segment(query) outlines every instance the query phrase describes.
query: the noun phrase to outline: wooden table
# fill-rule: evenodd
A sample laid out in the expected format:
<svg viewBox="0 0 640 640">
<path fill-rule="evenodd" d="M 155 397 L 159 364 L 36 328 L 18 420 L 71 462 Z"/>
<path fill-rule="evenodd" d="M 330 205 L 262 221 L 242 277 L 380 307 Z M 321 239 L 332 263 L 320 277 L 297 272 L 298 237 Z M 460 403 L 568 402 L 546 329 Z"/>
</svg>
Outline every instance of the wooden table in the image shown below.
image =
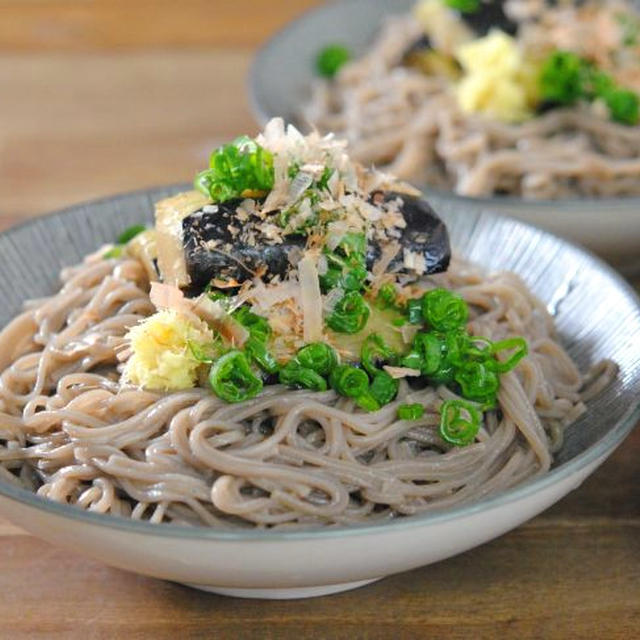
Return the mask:
<svg viewBox="0 0 640 640">
<path fill-rule="evenodd" d="M 542 515 L 501 538 L 456 558 L 381 581 L 356 591 L 313 600 L 293 602 L 246 601 L 220 597 L 112 569 L 84 557 L 67 554 L 26 534 L 6 521 L 0 521 L 0 638 L 391 638 L 640 638 L 640 429 L 581 487 Z M 246 102 L 245 77 L 254 49 L 269 33 L 318 0 L 227 1 L 173 0 L 0 0 L 0 229 L 23 219 L 83 200 L 131 189 L 190 179 L 218 142 L 256 129 Z"/>
</svg>

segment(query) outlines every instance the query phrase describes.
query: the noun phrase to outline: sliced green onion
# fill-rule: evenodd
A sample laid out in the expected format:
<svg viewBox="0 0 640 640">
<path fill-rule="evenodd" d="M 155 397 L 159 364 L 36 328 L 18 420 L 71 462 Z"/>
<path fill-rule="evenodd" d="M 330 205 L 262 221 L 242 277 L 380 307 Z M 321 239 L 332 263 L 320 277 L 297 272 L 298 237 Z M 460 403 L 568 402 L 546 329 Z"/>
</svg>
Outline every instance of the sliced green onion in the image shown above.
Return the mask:
<svg viewBox="0 0 640 640">
<path fill-rule="evenodd" d="M 480 4 L 481 0 L 444 0 L 446 5 L 451 8 L 461 12 L 462 13 L 472 13 L 476 12 L 480 8 Z"/>
<path fill-rule="evenodd" d="M 445 289 L 440 288 L 425 293 L 422 299 L 422 307 L 423 317 L 430 327 L 437 330 L 447 332 L 455 329 L 464 327 L 468 319 L 469 312 L 466 302 L 459 296 Z"/>
<path fill-rule="evenodd" d="M 279 379 L 281 383 L 289 386 L 309 389 L 313 391 L 323 391 L 327 390 L 327 382 L 322 376 L 312 369 L 304 367 L 294 360 L 291 360 L 280 370 Z"/>
<path fill-rule="evenodd" d="M 328 375 L 333 368 L 337 365 L 338 359 L 335 350 L 330 346 L 325 343 L 319 342 L 315 342 L 302 347 L 297 354 L 296 359 L 303 367 L 311 369 L 324 376 Z"/>
<path fill-rule="evenodd" d="M 516 367 L 519 362 L 528 354 L 528 345 L 525 339 L 521 337 L 514 337 L 497 342 L 492 344 L 491 348 L 491 352 L 496 358 L 487 360 L 487 366 L 498 373 L 504 373 L 509 371 Z M 498 354 L 504 352 L 512 352 L 510 356 L 505 360 L 501 360 L 497 359 Z"/>
<path fill-rule="evenodd" d="M 341 286 L 346 291 L 361 291 L 367 276 L 367 271 L 365 267 L 361 266 L 355 266 L 344 273 L 341 280 Z"/>
<path fill-rule="evenodd" d="M 382 285 L 378 291 L 376 298 L 376 306 L 381 309 L 396 308 L 397 292 L 394 285 L 391 283 L 387 283 Z"/>
<path fill-rule="evenodd" d="M 119 235 L 117 239 L 117 243 L 121 245 L 125 245 L 142 232 L 146 231 L 146 227 L 143 225 L 133 225 L 125 230 Z"/>
<path fill-rule="evenodd" d="M 273 155 L 250 138 L 246 136 L 241 136 L 230 143 L 220 147 L 211 154 L 210 161 L 210 167 L 197 175 L 194 181 L 195 188 L 212 198 L 213 202 L 223 202 L 242 196 L 243 192 L 248 191 L 268 192 L 273 188 L 274 180 Z"/>
<path fill-rule="evenodd" d="M 488 368 L 484 363 L 476 362 L 468 362 L 454 372 L 454 380 L 459 384 L 464 397 L 481 403 L 487 407 L 495 405 L 497 392 L 499 387 L 499 380 L 498 375 Z"/>
<path fill-rule="evenodd" d="M 347 48 L 338 44 L 335 44 L 324 47 L 317 55 L 315 63 L 316 70 L 319 75 L 329 78 L 333 78 L 340 68 L 350 59 L 351 55 Z"/>
<path fill-rule="evenodd" d="M 196 361 L 206 364 L 211 364 L 213 361 L 213 357 L 207 354 L 203 346 L 193 341 L 189 340 L 187 344 L 191 353 Z"/>
<path fill-rule="evenodd" d="M 434 374 L 441 368 L 444 350 L 443 341 L 435 334 L 431 332 L 418 332 L 414 338 L 413 347 L 413 352 L 417 352 L 420 356 L 420 369 L 423 375 L 430 375 Z"/>
<path fill-rule="evenodd" d="M 251 336 L 262 342 L 266 342 L 271 334 L 271 328 L 266 318 L 263 317 L 251 312 L 247 306 L 242 306 L 232 314 L 235 320 L 245 327 L 249 332 Z"/>
<path fill-rule="evenodd" d="M 361 362 L 363 367 L 370 375 L 374 376 L 379 372 L 383 365 L 394 361 L 396 357 L 395 353 L 386 343 L 380 335 L 373 333 L 368 336 L 364 341 L 361 348 Z"/>
<path fill-rule="evenodd" d="M 611 90 L 603 95 L 604 100 L 609 110 L 610 114 L 612 120 L 627 125 L 633 125 L 637 124 L 640 118 L 639 95 L 630 89 L 616 88 Z"/>
<path fill-rule="evenodd" d="M 456 446 L 465 446 L 473 442 L 479 430 L 481 418 L 481 414 L 475 406 L 462 400 L 456 399 L 443 402 L 440 409 L 441 416 L 439 428 L 439 435 L 447 442 Z"/>
<path fill-rule="evenodd" d="M 262 389 L 262 382 L 254 373 L 245 354 L 238 350 L 232 350 L 217 359 L 211 368 L 209 375 L 209 382 L 214 392 L 222 399 L 230 403 L 236 403 L 255 397 Z"/>
<path fill-rule="evenodd" d="M 352 398 L 356 398 L 368 391 L 369 385 L 369 377 L 365 371 L 349 365 L 339 365 L 333 369 L 330 375 L 329 381 L 332 388 L 341 395 Z"/>
<path fill-rule="evenodd" d="M 109 259 L 118 258 L 122 256 L 123 250 L 123 246 L 116 245 L 109 250 L 104 253 L 102 257 L 104 260 Z"/>
<path fill-rule="evenodd" d="M 423 364 L 423 357 L 419 352 L 412 350 L 406 355 L 402 358 L 401 363 L 402 366 L 416 370 L 422 370 Z"/>
<path fill-rule="evenodd" d="M 418 299 L 409 299 L 406 304 L 406 312 L 408 319 L 411 324 L 423 324 L 422 299 Z"/>
<path fill-rule="evenodd" d="M 414 403 L 410 404 L 403 404 L 398 407 L 397 411 L 397 415 L 399 419 L 404 420 L 417 420 L 423 416 L 425 411 L 424 406 L 419 403 Z"/>
<path fill-rule="evenodd" d="M 253 335 L 250 335 L 244 346 L 245 351 L 256 364 L 264 371 L 270 374 L 274 374 L 278 372 L 279 366 L 275 358 L 267 349 L 264 343 Z"/>
<path fill-rule="evenodd" d="M 367 391 L 355 399 L 356 404 L 360 407 L 366 411 L 371 412 L 379 410 L 381 406 L 377 399 L 373 395 L 373 394 Z"/>
<path fill-rule="evenodd" d="M 365 327 L 371 311 L 360 293 L 351 291 L 345 294 L 342 298 L 336 305 L 333 312 L 327 319 L 327 325 L 336 332 L 351 334 L 357 333 Z"/>
<path fill-rule="evenodd" d="M 379 371 L 374 376 L 369 388 L 369 392 L 379 403 L 382 406 L 386 405 L 394 399 L 397 393 L 399 385 L 399 381 L 393 378 L 387 373 L 383 371 Z"/>
</svg>

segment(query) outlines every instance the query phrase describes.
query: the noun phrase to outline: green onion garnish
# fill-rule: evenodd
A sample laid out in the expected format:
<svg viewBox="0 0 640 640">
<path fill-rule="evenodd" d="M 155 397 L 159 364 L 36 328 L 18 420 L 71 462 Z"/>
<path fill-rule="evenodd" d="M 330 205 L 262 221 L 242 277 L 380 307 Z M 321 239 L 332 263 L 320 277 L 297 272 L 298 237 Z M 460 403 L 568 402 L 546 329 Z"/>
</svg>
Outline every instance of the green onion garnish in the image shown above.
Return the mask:
<svg viewBox="0 0 640 640">
<path fill-rule="evenodd" d="M 138 235 L 146 230 L 146 227 L 143 225 L 133 225 L 125 230 L 118 236 L 117 240 L 117 244 L 121 245 L 125 245 Z"/>
<path fill-rule="evenodd" d="M 414 403 L 410 404 L 403 404 L 398 407 L 397 411 L 397 415 L 399 419 L 404 420 L 417 420 L 423 416 L 425 410 L 423 405 L 419 403 Z"/>
<path fill-rule="evenodd" d="M 319 75 L 329 78 L 333 78 L 338 71 L 351 57 L 349 50 L 342 45 L 334 44 L 323 48 L 317 55 L 315 63 L 316 69 Z"/>
<path fill-rule="evenodd" d="M 327 390 L 327 382 L 321 375 L 312 369 L 303 366 L 294 359 L 290 361 L 280 370 L 279 379 L 281 383 L 289 386 L 309 389 L 315 391 L 323 391 Z"/>
<path fill-rule="evenodd" d="M 361 294 L 355 291 L 352 291 L 345 294 L 336 305 L 333 311 L 328 317 L 326 321 L 328 326 L 333 330 L 337 332 L 351 334 L 357 333 L 365 327 L 370 314 L 370 310 L 363 298 Z"/>
<path fill-rule="evenodd" d="M 406 304 L 406 312 L 408 319 L 411 324 L 423 324 L 422 300 L 418 298 L 419 299 L 409 299 Z"/>
<path fill-rule="evenodd" d="M 447 442 L 456 446 L 465 446 L 473 442 L 479 430 L 481 418 L 480 412 L 474 405 L 459 399 L 443 401 L 440 411 L 441 415 L 439 430 L 439 435 Z"/>
<path fill-rule="evenodd" d="M 299 363 L 304 367 L 312 370 L 323 376 L 328 375 L 333 368 L 337 365 L 338 359 L 336 354 L 333 348 L 326 344 L 321 342 L 315 342 L 302 347 L 298 352 L 296 358 Z"/>
<path fill-rule="evenodd" d="M 242 197 L 243 193 L 250 192 L 267 193 L 273 188 L 274 180 L 273 155 L 250 138 L 246 136 L 241 136 L 230 143 L 222 146 L 213 152 L 210 158 L 210 168 L 199 173 L 196 177 L 194 183 L 195 188 L 207 195 L 215 202 L 224 202 L 234 198 Z"/>
<path fill-rule="evenodd" d="M 632 90 L 618 86 L 613 77 L 597 68 L 593 63 L 572 52 L 566 51 L 553 51 L 542 66 L 539 80 L 541 99 L 561 105 L 571 105 L 581 99 L 592 100 L 599 98 L 604 101 L 609 110 L 611 119 L 622 124 L 631 125 L 637 124 L 640 118 L 640 99 L 637 93 Z"/>
<path fill-rule="evenodd" d="M 230 403 L 236 403 L 255 397 L 262 389 L 262 381 L 253 373 L 246 355 L 238 350 L 232 350 L 220 357 L 212 366 L 209 375 L 209 382 L 214 392 L 222 399 Z"/>
<path fill-rule="evenodd" d="M 465 302 L 460 296 L 445 289 L 440 288 L 425 293 L 422 299 L 422 310 L 424 319 L 431 328 L 441 331 L 450 331 L 464 326 L 468 319 L 468 308 Z"/>
<path fill-rule="evenodd" d="M 339 394 L 347 397 L 356 398 L 368 391 L 369 385 L 369 377 L 365 371 L 349 365 L 339 365 L 332 370 L 329 380 L 331 387 Z"/>
<path fill-rule="evenodd" d="M 264 343 L 253 335 L 250 335 L 244 346 L 246 354 L 264 371 L 270 374 L 274 374 L 278 372 L 279 366 L 275 358 L 267 349 Z"/>
<path fill-rule="evenodd" d="M 375 333 L 371 333 L 364 341 L 361 348 L 361 362 L 363 367 L 370 375 L 375 376 L 380 370 L 384 364 L 387 364 L 395 360 L 396 356 L 395 352 L 389 347 L 381 336 Z"/>
<path fill-rule="evenodd" d="M 491 355 L 497 356 L 499 353 L 508 352 L 512 353 L 507 359 L 503 361 L 496 358 L 487 360 L 487 366 L 498 373 L 504 373 L 514 368 L 528 353 L 528 345 L 525 339 L 521 337 L 516 337 L 493 343 L 490 348 Z"/>
<path fill-rule="evenodd" d="M 458 11 L 462 13 L 473 13 L 477 11 L 480 7 L 480 0 L 444 0 L 444 3 L 449 7 Z"/>
<path fill-rule="evenodd" d="M 499 380 L 498 375 L 489 369 L 484 363 L 476 362 L 466 362 L 454 372 L 454 380 L 459 384 L 462 391 L 462 395 L 466 398 L 479 402 L 488 407 L 494 406 L 499 385 Z"/>
<path fill-rule="evenodd" d="M 367 391 L 355 399 L 357 405 L 366 411 L 371 412 L 379 410 L 382 406 L 380 404 L 372 394 L 371 392 Z"/>
<path fill-rule="evenodd" d="M 394 379 L 387 373 L 383 371 L 380 371 L 375 374 L 369 388 L 369 393 L 378 401 L 381 406 L 386 405 L 394 399 L 397 393 L 399 385 L 398 380 Z"/>
</svg>

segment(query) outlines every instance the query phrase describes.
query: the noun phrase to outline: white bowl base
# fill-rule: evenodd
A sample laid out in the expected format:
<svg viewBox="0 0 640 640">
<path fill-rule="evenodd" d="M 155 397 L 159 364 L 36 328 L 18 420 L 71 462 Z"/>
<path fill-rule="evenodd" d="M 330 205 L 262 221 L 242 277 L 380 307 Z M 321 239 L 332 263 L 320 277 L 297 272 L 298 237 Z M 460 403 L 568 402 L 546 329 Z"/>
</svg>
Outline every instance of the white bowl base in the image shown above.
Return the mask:
<svg viewBox="0 0 640 640">
<path fill-rule="evenodd" d="M 383 576 L 375 578 L 338 584 L 291 588 L 231 588 L 189 583 L 182 583 L 189 587 L 221 595 L 241 598 L 282 600 L 287 599 L 299 599 L 323 596 L 354 589 L 361 587 L 381 579 Z"/>
</svg>

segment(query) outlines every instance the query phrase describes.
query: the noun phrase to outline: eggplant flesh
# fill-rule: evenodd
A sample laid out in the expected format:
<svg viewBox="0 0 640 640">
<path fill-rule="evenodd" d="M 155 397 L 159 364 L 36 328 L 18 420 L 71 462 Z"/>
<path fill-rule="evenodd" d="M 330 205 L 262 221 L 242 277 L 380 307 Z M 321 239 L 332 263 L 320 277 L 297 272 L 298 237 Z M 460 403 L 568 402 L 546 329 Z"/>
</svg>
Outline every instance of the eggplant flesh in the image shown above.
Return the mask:
<svg viewBox="0 0 640 640">
<path fill-rule="evenodd" d="M 241 200 L 231 200 L 217 205 L 217 211 L 198 210 L 182 219 L 184 256 L 190 283 L 187 294 L 197 295 L 212 282 L 220 288 L 238 286 L 243 282 L 258 275 L 268 280 L 276 276 L 284 278 L 292 267 L 291 252 L 305 249 L 306 237 L 300 234 L 285 235 L 282 243 L 275 244 L 257 243 L 251 246 L 238 240 L 238 228 L 255 222 L 239 222 L 235 212 Z M 402 249 L 423 255 L 425 259 L 425 273 L 430 274 L 445 271 L 450 261 L 451 253 L 448 233 L 444 223 L 425 200 L 394 192 L 378 192 L 371 197 L 373 202 L 383 200 L 387 202 L 400 197 L 402 204 L 400 208 L 407 225 L 398 239 Z M 381 254 L 381 245 L 370 241 L 367 252 L 367 266 L 370 270 Z M 401 249 L 388 267 L 397 272 L 404 272 L 404 257 Z"/>
</svg>

